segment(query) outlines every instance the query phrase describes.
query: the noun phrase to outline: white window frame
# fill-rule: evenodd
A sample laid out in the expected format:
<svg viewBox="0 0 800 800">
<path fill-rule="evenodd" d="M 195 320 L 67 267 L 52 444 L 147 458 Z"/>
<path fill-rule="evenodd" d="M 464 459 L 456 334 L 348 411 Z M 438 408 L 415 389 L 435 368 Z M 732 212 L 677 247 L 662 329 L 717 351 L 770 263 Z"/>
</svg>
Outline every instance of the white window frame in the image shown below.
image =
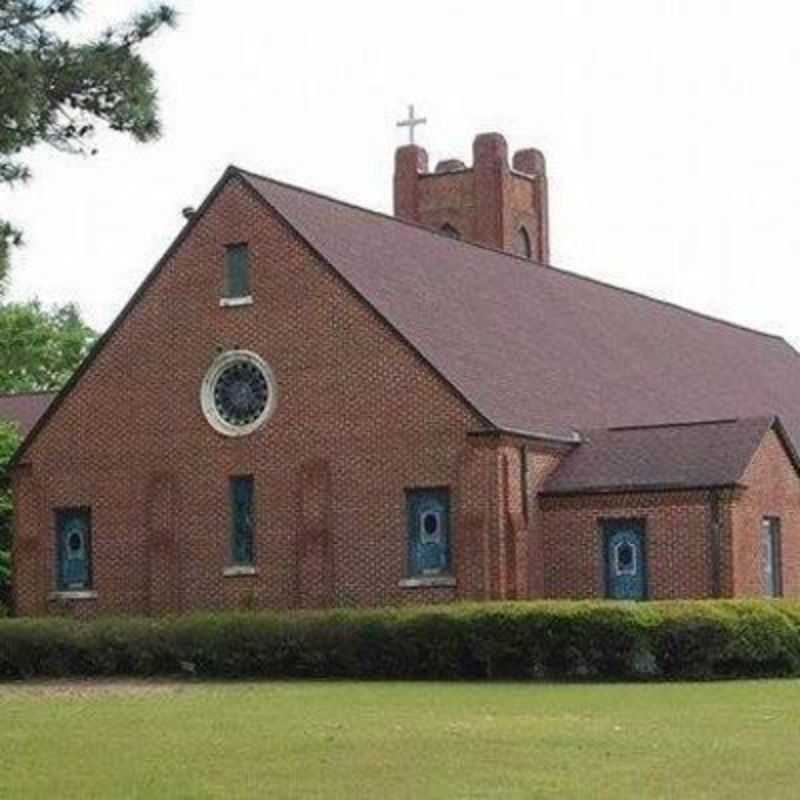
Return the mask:
<svg viewBox="0 0 800 800">
<path fill-rule="evenodd" d="M 201 385 L 200 400 L 202 410 L 209 424 L 217 432 L 230 437 L 241 437 L 252 433 L 266 423 L 275 412 L 278 400 L 278 387 L 274 372 L 264 359 L 255 353 L 244 350 L 234 350 L 220 354 L 207 371 Z M 262 372 L 268 388 L 267 404 L 259 417 L 248 424 L 240 426 L 234 425 L 222 418 L 217 409 L 215 399 L 215 389 L 217 381 L 226 368 L 237 361 L 247 361 L 254 365 Z"/>
</svg>

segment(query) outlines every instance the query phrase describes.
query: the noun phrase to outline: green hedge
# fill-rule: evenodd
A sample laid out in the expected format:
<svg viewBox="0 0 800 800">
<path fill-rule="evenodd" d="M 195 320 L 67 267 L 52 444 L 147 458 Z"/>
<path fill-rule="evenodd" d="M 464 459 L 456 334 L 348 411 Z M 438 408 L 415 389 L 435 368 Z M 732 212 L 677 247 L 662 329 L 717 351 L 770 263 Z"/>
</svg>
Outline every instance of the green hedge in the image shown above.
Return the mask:
<svg viewBox="0 0 800 800">
<path fill-rule="evenodd" d="M 158 619 L 109 617 L 88 624 L 62 619 L 0 619 L 0 679 L 50 676 L 171 675 L 185 673 L 211 678 L 286 677 L 462 679 L 655 679 L 800 675 L 800 603 L 747 601 L 622 604 L 603 602 L 542 602 L 495 604 L 465 604 L 400 609 L 356 610 L 286 614 L 256 613 L 211 613 Z"/>
</svg>

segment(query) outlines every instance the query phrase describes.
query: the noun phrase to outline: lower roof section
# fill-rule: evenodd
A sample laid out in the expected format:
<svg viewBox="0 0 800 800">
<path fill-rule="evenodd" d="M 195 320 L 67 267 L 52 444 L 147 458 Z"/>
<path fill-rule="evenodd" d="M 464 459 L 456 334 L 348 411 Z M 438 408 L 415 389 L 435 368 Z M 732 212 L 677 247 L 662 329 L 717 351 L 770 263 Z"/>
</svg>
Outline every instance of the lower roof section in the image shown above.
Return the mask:
<svg viewBox="0 0 800 800">
<path fill-rule="evenodd" d="M 572 450 L 542 488 L 542 494 L 566 494 L 706 488 L 732 486 L 739 482 L 766 433 L 774 426 L 781 426 L 775 417 L 756 417 L 624 427 L 588 431 L 583 435 L 581 444 Z"/>
<path fill-rule="evenodd" d="M 42 416 L 49 406 L 55 396 L 53 392 L 27 392 L 29 393 L 0 394 L 0 420 L 6 421 L 16 425 L 21 435 L 25 436 Z"/>
</svg>

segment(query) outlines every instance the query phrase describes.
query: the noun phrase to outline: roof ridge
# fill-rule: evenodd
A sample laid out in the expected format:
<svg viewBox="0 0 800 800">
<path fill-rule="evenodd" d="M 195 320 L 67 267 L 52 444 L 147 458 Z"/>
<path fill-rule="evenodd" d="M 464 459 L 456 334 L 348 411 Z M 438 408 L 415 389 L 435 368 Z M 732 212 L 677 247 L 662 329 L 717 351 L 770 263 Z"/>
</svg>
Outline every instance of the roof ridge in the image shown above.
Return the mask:
<svg viewBox="0 0 800 800">
<path fill-rule="evenodd" d="M 244 169 L 232 163 L 227 170 L 236 172 L 247 178 L 253 178 L 358 211 L 366 213 L 397 224 L 408 226 L 458 245 L 476 248 L 511 259 L 544 267 L 566 277 L 585 281 L 689 314 L 719 324 L 779 341 L 786 341 L 784 337 L 725 319 L 635 290 L 550 264 L 545 264 L 502 250 L 478 243 L 453 238 L 427 226 L 404 219 L 314 190 Z"/>
</svg>

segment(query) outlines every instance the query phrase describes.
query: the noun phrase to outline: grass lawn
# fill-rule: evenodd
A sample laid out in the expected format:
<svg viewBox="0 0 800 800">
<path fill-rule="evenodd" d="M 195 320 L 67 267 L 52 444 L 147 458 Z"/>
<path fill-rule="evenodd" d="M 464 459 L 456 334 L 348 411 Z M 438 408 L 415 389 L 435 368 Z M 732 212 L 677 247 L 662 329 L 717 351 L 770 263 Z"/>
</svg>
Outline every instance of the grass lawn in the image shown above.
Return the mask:
<svg viewBox="0 0 800 800">
<path fill-rule="evenodd" d="M 0 684 L 0 798 L 104 798 L 416 798 L 670 798 L 688 800 L 695 798 L 798 798 L 800 789 L 800 680 L 703 684 L 639 685 L 572 685 L 307 682 L 234 684 L 133 682 Z"/>
</svg>

